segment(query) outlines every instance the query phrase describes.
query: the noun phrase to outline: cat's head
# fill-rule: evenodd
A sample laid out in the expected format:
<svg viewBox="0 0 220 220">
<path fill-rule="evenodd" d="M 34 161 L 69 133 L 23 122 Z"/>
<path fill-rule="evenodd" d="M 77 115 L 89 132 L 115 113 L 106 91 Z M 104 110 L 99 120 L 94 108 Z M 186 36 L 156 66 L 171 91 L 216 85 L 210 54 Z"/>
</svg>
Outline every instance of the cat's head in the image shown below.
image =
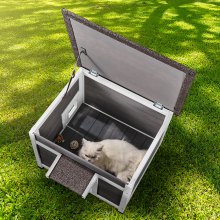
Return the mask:
<svg viewBox="0 0 220 220">
<path fill-rule="evenodd" d="M 79 152 L 79 156 L 89 162 L 94 163 L 102 158 L 103 155 L 102 152 L 103 145 L 97 142 L 94 142 L 88 141 L 83 138 L 82 141 L 82 147 Z"/>
</svg>

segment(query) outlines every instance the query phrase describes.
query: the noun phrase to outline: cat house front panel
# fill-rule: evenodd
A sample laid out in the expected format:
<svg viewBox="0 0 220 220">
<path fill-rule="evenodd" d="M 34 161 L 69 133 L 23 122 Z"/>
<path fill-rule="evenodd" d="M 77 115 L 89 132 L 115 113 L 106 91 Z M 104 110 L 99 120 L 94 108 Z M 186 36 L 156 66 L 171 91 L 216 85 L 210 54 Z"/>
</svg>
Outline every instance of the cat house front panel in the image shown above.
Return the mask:
<svg viewBox="0 0 220 220">
<path fill-rule="evenodd" d="M 106 182 L 101 179 L 98 180 L 98 185 L 97 194 L 102 197 L 107 199 L 113 203 L 117 205 L 119 205 L 122 197 L 123 191 L 120 190 L 110 184 Z"/>
<path fill-rule="evenodd" d="M 50 167 L 54 161 L 57 155 L 50 151 L 39 145 L 37 145 L 37 147 L 39 154 L 42 164 L 47 165 L 45 166 Z"/>
<path fill-rule="evenodd" d="M 35 134 L 36 139 L 39 143 L 44 145 L 61 154 L 64 155 L 69 158 L 90 169 L 96 173 L 97 173 L 102 176 L 121 186 L 124 186 L 125 184 L 124 182 L 117 178 L 113 175 L 103 170 L 81 158 L 75 154 L 66 149 L 61 147 L 53 142 L 37 134 Z"/>
</svg>

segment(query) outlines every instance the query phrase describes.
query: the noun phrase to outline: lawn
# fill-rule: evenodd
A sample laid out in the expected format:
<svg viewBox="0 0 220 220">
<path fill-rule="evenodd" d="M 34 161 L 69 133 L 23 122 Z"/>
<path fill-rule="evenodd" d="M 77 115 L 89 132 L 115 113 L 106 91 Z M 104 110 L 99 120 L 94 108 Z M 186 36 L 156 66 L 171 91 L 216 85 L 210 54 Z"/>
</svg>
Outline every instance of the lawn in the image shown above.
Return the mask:
<svg viewBox="0 0 220 220">
<path fill-rule="evenodd" d="M 216 0 L 134 0 L 78 0 L 72 1 L 66 0 L 60 1 L 50 0 L 0 0 L 0 7 L 0 179 L 0 219 L 134 219 L 220 219 L 220 66 L 220 1 Z M 45 177 L 46 170 L 37 167 L 30 141 L 28 135 L 29 130 L 67 82 L 70 76 L 74 63 L 73 55 L 61 13 L 61 8 L 66 8 L 92 21 L 124 36 L 138 43 L 190 67 L 195 70 L 197 74 L 181 115 L 173 118 L 164 141 L 123 215 L 114 208 L 90 195 L 84 200 L 74 193 L 50 180 Z"/>
</svg>

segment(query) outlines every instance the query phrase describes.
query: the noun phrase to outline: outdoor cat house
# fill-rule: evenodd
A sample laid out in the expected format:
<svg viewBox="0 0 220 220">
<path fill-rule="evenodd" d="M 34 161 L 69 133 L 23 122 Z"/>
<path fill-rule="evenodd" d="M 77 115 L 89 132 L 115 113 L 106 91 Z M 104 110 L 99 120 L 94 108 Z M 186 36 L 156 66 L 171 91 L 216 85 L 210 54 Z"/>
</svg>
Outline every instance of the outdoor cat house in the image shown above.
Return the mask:
<svg viewBox="0 0 220 220">
<path fill-rule="evenodd" d="M 73 50 L 79 68 L 77 72 L 74 71 L 70 81 L 64 88 L 29 132 L 38 166 L 48 169 L 46 176 L 61 184 L 85 198 L 90 193 L 103 200 L 115 207 L 121 212 L 123 212 L 157 151 L 162 141 L 174 113 L 178 115 L 182 108 L 195 74 L 193 70 L 128 40 L 121 36 L 63 9 L 62 11 Z M 147 149 L 147 152 L 130 181 L 126 183 L 117 178 L 113 174 L 101 169 L 79 157 L 76 150 L 71 147 L 70 143 L 74 140 L 81 145 L 82 138 L 93 141 L 98 141 L 106 139 L 116 139 L 125 140 L 140 149 Z"/>
</svg>

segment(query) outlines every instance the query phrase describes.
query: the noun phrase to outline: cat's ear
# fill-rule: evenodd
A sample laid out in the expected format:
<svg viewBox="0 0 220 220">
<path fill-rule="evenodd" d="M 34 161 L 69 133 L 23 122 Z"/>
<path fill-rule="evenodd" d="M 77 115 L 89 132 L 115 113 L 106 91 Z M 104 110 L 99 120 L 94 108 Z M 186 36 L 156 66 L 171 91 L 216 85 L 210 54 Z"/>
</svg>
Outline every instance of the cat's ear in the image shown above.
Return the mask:
<svg viewBox="0 0 220 220">
<path fill-rule="evenodd" d="M 82 144 L 84 145 L 87 141 L 84 137 L 82 140 Z"/>
<path fill-rule="evenodd" d="M 97 149 L 98 152 L 102 151 L 103 147 L 103 145 L 100 145 Z"/>
</svg>

